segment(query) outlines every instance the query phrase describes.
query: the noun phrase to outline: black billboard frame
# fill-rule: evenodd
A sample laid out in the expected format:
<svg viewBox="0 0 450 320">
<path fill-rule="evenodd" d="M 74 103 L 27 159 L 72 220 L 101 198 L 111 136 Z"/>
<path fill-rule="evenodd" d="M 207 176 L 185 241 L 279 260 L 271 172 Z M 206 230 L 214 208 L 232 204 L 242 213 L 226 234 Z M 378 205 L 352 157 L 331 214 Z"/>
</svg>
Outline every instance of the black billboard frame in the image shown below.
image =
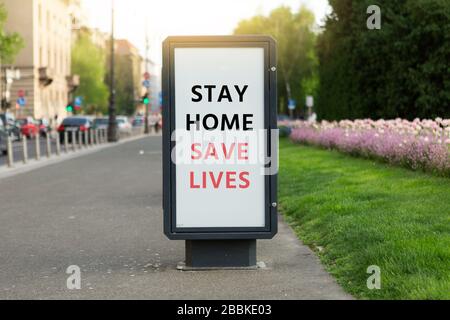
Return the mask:
<svg viewBox="0 0 450 320">
<path fill-rule="evenodd" d="M 226 48 L 263 47 L 264 53 L 265 81 L 264 106 L 265 114 L 264 121 L 267 134 L 267 150 L 269 157 L 278 157 L 278 155 L 272 155 L 272 150 L 278 150 L 278 146 L 271 146 L 271 138 L 272 130 L 277 130 L 277 69 L 276 42 L 271 36 L 251 35 L 247 36 L 170 36 L 163 43 L 163 65 L 162 70 L 163 112 L 163 201 L 164 223 L 164 233 L 170 240 L 235 240 L 272 239 L 278 231 L 277 192 L 277 174 L 265 176 L 265 226 L 261 228 L 234 227 L 226 228 L 176 228 L 176 164 L 171 161 L 171 153 L 175 145 L 172 139 L 172 133 L 175 129 L 175 68 L 174 53 L 176 48 Z"/>
</svg>

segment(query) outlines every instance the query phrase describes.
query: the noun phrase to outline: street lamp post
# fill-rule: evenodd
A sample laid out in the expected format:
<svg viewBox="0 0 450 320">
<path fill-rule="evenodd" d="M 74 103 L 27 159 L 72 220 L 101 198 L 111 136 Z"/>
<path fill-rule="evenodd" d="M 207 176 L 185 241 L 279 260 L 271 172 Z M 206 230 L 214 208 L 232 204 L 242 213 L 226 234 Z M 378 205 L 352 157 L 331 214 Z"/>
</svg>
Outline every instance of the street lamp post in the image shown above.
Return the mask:
<svg viewBox="0 0 450 320">
<path fill-rule="evenodd" d="M 117 134 L 116 112 L 115 101 L 115 49 L 114 51 L 115 46 L 114 42 L 115 42 L 114 35 L 115 23 L 114 19 L 115 13 L 115 5 L 114 0 L 112 0 L 112 10 L 111 37 L 111 41 L 110 64 L 110 90 L 109 113 L 108 138 L 108 142 L 117 142 L 118 139 Z"/>
</svg>

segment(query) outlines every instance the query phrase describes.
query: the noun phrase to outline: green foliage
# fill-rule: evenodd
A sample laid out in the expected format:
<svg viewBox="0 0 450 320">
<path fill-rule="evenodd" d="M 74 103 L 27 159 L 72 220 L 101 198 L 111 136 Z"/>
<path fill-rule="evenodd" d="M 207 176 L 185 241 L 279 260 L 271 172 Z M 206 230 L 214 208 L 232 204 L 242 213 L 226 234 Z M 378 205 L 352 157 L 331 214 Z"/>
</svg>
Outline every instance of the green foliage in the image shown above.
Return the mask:
<svg viewBox="0 0 450 320">
<path fill-rule="evenodd" d="M 80 75 L 80 85 L 75 94 L 78 96 L 82 96 L 84 100 L 84 112 L 89 114 L 102 113 L 106 113 L 108 104 L 108 89 L 104 82 L 106 70 L 105 63 L 105 54 L 102 49 L 98 47 L 92 42 L 91 37 L 88 31 L 82 30 L 79 34 L 72 50 L 72 73 Z"/>
<path fill-rule="evenodd" d="M 280 126 L 278 127 L 279 131 L 279 137 L 282 138 L 286 138 L 290 136 L 292 129 L 290 127 L 284 126 Z"/>
<path fill-rule="evenodd" d="M 450 299 L 450 215 L 450 202 L 448 195 L 450 180 L 351 157 L 337 152 L 296 145 L 283 138 L 280 145 L 279 195 L 281 210 L 293 227 L 299 237 L 317 253 L 327 269 L 348 292 L 358 298 L 367 299 Z M 381 267 L 381 290 L 369 290 L 366 285 L 368 277 L 367 268 L 372 265 Z"/>
<path fill-rule="evenodd" d="M 117 114 L 132 116 L 136 111 L 136 107 L 141 97 L 142 85 L 142 71 L 141 66 L 142 62 L 141 58 L 130 50 L 121 52 L 117 49 L 114 58 L 115 107 L 116 105 Z M 110 70 L 111 67 L 110 62 L 110 40 L 107 45 L 108 50 L 107 53 L 107 73 L 104 81 L 109 84 L 111 79 Z"/>
<path fill-rule="evenodd" d="M 450 68 L 449 64 L 450 48 L 450 2 L 446 0 L 401 0 L 397 1 L 383 0 L 331 0 L 330 4 L 333 8 L 333 13 L 327 19 L 324 32 L 320 36 L 318 42 L 320 85 L 318 101 L 318 117 L 331 120 L 349 118 L 392 118 L 399 117 L 408 119 L 421 118 L 450 117 Z M 366 12 L 368 6 L 373 4 L 380 6 L 382 17 L 381 30 L 367 30 L 366 21 L 369 16 Z"/>
<path fill-rule="evenodd" d="M 15 55 L 23 48 L 24 44 L 22 39 L 19 34 L 15 33 L 8 34 L 4 30 L 4 25 L 8 17 L 4 5 L 0 3 L 0 59 L 3 64 L 12 64 L 14 60 Z"/>
<path fill-rule="evenodd" d="M 317 68 L 318 60 L 315 53 L 316 36 L 312 29 L 315 22 L 314 14 L 303 6 L 297 13 L 293 13 L 290 8 L 283 6 L 272 11 L 268 17 L 259 15 L 247 20 L 241 21 L 235 30 L 234 34 L 259 34 L 270 35 L 277 40 L 278 50 L 278 77 L 279 109 L 280 113 L 287 113 L 287 102 L 289 98 L 296 99 L 298 107 L 303 107 L 307 95 L 314 95 L 318 84 L 318 79 Z"/>
<path fill-rule="evenodd" d="M 120 55 L 116 55 L 115 60 L 115 77 L 116 99 L 116 103 L 117 109 L 119 114 L 131 115 L 135 112 L 136 108 L 136 98 L 137 98 L 135 85 L 136 83 L 135 78 L 135 74 L 133 71 L 133 61 L 127 56 Z"/>
</svg>

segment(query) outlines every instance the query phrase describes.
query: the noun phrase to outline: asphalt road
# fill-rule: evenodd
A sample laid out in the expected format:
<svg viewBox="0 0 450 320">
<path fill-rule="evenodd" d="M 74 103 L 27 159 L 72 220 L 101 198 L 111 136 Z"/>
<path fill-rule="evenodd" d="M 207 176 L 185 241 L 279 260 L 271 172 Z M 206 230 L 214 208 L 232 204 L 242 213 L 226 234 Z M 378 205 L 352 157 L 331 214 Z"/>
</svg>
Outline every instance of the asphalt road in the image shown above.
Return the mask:
<svg viewBox="0 0 450 320">
<path fill-rule="evenodd" d="M 281 222 L 279 235 L 272 241 L 258 241 L 258 260 L 266 263 L 267 269 L 255 271 L 219 271 L 183 272 L 176 270 L 177 263 L 184 260 L 184 242 L 167 240 L 162 232 L 161 185 L 162 176 L 161 163 L 161 142 L 159 137 L 147 137 L 83 156 L 37 169 L 33 171 L 0 180 L 0 299 L 234 299 L 351 299 L 323 269 L 314 254 L 297 240 L 290 228 Z M 67 267 L 77 265 L 81 270 L 81 290 L 67 290 Z"/>
</svg>

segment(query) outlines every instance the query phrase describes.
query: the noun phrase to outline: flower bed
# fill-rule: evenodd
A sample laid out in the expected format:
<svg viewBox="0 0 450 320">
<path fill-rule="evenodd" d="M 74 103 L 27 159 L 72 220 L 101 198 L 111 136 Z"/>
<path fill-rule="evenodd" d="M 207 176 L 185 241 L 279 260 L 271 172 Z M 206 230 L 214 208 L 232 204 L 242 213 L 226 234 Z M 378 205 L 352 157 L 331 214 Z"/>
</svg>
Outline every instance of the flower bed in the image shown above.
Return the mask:
<svg viewBox="0 0 450 320">
<path fill-rule="evenodd" d="M 280 123 L 280 126 L 286 126 L 292 128 L 290 137 L 294 142 L 315 145 L 361 157 L 378 159 L 394 165 L 400 165 L 415 170 L 424 170 L 450 177 L 450 120 L 439 119 L 433 120 L 419 120 L 409 121 L 400 119 L 392 120 L 363 120 L 332 122 L 323 121 L 319 123 L 315 122 L 293 121 Z"/>
</svg>

